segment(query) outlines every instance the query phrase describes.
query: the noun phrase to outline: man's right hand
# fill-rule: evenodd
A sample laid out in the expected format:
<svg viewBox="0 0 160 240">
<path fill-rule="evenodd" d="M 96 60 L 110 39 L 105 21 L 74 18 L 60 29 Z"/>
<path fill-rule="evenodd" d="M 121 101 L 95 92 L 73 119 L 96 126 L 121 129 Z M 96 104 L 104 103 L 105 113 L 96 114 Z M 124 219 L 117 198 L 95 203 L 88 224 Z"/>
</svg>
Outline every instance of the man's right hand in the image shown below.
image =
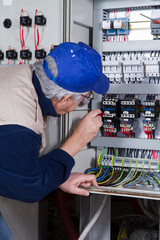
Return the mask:
<svg viewBox="0 0 160 240">
<path fill-rule="evenodd" d="M 83 118 L 78 124 L 75 128 L 72 134 L 60 148 L 67 152 L 72 156 L 73 156 L 78 152 L 88 143 L 96 136 L 101 126 L 103 125 L 102 118 L 99 114 L 101 114 L 101 110 L 100 109 L 96 109 L 91 111 L 86 115 Z"/>
</svg>

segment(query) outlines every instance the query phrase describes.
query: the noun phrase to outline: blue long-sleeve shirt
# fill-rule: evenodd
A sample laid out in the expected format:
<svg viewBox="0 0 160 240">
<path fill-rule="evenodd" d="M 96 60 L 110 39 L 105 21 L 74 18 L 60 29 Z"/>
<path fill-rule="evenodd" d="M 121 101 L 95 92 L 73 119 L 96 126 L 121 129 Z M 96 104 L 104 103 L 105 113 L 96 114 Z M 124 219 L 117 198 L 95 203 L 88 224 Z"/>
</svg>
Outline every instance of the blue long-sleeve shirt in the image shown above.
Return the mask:
<svg viewBox="0 0 160 240">
<path fill-rule="evenodd" d="M 57 188 L 61 184 L 67 180 L 70 174 L 71 170 L 74 165 L 74 159 L 66 152 L 60 149 L 56 149 L 45 155 L 39 158 L 39 151 L 41 144 L 41 136 L 29 129 L 23 126 L 17 125 L 5 125 L 0 127 L 0 195 L 1 195 L 18 200 L 28 202 L 33 202 L 38 201 L 48 194 L 48 193 Z M 50 99 L 47 99 L 43 93 L 38 79 L 34 73 L 33 76 L 33 83 L 37 93 L 39 102 L 42 112 L 43 116 L 49 115 L 53 116 L 57 116 L 57 114 Z"/>
</svg>

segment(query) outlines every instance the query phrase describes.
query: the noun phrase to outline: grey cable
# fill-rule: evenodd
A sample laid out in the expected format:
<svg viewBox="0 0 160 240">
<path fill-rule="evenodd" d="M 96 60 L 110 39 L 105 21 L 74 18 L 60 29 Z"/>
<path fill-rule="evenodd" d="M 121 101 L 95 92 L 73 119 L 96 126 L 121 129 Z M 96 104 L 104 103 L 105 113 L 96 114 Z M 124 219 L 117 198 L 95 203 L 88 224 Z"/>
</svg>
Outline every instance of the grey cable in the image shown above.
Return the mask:
<svg viewBox="0 0 160 240">
<path fill-rule="evenodd" d="M 106 205 L 109 197 L 108 196 L 104 196 L 104 197 L 98 209 L 95 214 L 91 220 L 87 225 L 83 231 L 82 232 L 78 239 L 79 240 L 84 240 L 86 236 L 89 232 L 95 223 L 98 219 L 104 209 L 104 208 Z"/>
</svg>

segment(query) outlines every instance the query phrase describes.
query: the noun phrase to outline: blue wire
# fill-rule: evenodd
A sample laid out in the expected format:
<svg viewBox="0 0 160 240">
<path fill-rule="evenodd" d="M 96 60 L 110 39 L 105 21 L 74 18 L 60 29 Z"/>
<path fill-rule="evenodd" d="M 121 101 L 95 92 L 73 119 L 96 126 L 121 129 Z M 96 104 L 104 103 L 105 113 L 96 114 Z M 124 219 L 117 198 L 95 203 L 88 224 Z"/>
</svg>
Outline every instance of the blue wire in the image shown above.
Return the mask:
<svg viewBox="0 0 160 240">
<path fill-rule="evenodd" d="M 106 174 L 108 170 L 108 167 L 106 167 L 104 174 L 100 177 L 96 179 L 98 181 L 102 179 Z"/>
<path fill-rule="evenodd" d="M 145 183 L 152 174 L 152 171 L 150 174 L 145 181 L 145 182 L 144 182 L 137 187 L 137 188 L 141 186 Z"/>
<path fill-rule="evenodd" d="M 85 173 L 87 174 L 92 171 L 99 171 L 101 169 L 95 168 L 91 169 L 90 169 Z"/>
<path fill-rule="evenodd" d="M 144 184 L 152 174 L 151 172 L 150 174 L 145 181 L 135 188 L 138 188 Z M 130 184 L 126 184 L 127 187 L 133 187 L 134 185 L 134 183 Z M 135 183 L 136 185 L 136 182 Z"/>
</svg>

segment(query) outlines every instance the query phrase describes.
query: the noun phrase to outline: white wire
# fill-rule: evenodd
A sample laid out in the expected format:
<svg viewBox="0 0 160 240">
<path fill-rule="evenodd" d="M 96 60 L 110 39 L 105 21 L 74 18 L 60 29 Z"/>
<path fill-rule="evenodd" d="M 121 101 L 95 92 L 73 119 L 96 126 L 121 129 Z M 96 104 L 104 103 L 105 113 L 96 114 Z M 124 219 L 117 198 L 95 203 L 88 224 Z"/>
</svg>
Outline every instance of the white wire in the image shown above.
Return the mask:
<svg viewBox="0 0 160 240">
<path fill-rule="evenodd" d="M 79 237 L 78 240 L 84 240 L 86 236 L 89 232 L 95 223 L 98 219 L 107 203 L 109 197 L 108 196 L 104 196 L 103 200 L 102 201 L 100 206 L 95 214 L 91 220 L 87 225 Z"/>
</svg>

